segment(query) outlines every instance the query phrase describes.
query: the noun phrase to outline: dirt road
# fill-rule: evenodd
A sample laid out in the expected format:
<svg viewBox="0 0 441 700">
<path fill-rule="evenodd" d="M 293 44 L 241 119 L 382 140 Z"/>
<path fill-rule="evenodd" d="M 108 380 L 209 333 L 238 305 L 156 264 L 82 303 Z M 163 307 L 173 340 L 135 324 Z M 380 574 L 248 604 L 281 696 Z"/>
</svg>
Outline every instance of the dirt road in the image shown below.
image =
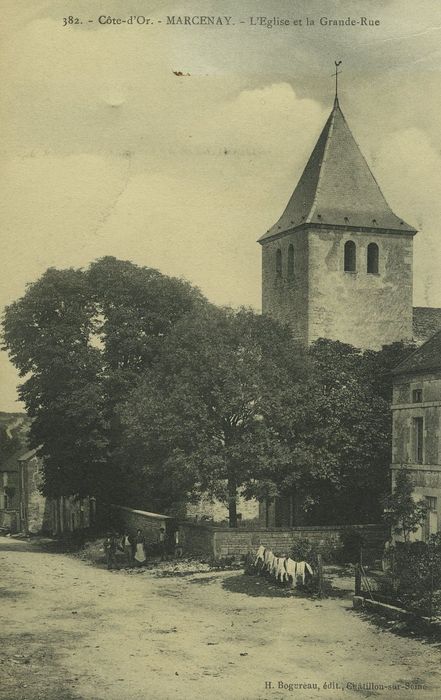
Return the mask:
<svg viewBox="0 0 441 700">
<path fill-rule="evenodd" d="M 384 631 L 352 611 L 349 597 L 319 601 L 288 597 L 285 592 L 270 589 L 265 581 L 236 572 L 208 573 L 176 578 L 158 578 L 152 573 L 132 575 L 100 569 L 61 554 L 43 552 L 24 542 L 0 537 L 0 697 L 5 700 L 122 700 L 215 698 L 219 700 L 309 698 L 369 697 L 427 699 L 441 696 L 440 648 Z"/>
</svg>

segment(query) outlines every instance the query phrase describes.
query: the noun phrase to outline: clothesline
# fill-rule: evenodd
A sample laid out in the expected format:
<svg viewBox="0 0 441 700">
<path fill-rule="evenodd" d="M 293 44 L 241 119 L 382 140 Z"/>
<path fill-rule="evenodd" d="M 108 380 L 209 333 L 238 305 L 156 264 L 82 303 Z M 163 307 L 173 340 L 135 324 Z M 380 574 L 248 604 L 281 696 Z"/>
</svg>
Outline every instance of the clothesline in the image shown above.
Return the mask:
<svg viewBox="0 0 441 700">
<path fill-rule="evenodd" d="M 281 557 L 275 556 L 271 550 L 260 544 L 254 559 L 253 566 L 257 573 L 267 574 L 273 577 L 281 584 L 289 584 L 294 588 L 300 580 L 304 586 L 307 573 L 313 576 L 313 570 L 310 564 L 305 561 L 301 561 L 297 562 L 289 557 Z"/>
</svg>

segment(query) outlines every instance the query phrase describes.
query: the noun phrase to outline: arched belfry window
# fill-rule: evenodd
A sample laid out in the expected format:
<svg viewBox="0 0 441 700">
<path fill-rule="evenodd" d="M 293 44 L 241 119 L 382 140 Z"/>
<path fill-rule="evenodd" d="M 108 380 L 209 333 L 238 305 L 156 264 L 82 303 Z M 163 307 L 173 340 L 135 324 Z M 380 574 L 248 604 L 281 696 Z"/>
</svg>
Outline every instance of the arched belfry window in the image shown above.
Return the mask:
<svg viewBox="0 0 441 700">
<path fill-rule="evenodd" d="M 379 246 L 375 243 L 369 243 L 367 250 L 367 273 L 378 273 L 379 269 Z"/>
<path fill-rule="evenodd" d="M 276 274 L 281 277 L 282 271 L 282 253 L 281 249 L 277 249 L 276 254 Z"/>
<path fill-rule="evenodd" d="M 344 249 L 344 270 L 350 272 L 356 272 L 356 244 L 352 241 L 346 241 Z"/>
<path fill-rule="evenodd" d="M 293 277 L 294 275 L 294 247 L 291 243 L 288 248 L 288 277 Z"/>
</svg>

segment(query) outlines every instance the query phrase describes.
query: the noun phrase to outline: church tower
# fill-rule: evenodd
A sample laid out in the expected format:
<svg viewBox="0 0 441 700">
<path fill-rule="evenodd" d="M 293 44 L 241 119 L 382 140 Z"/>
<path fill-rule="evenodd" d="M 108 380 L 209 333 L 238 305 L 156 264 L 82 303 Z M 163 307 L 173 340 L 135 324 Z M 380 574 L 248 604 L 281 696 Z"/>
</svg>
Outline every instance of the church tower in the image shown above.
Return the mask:
<svg viewBox="0 0 441 700">
<path fill-rule="evenodd" d="M 387 203 L 348 126 L 336 96 L 334 106 L 296 187 L 280 219 L 258 240 L 262 247 L 262 282 L 263 312 L 290 324 L 295 337 L 307 345 L 319 337 L 337 340 L 359 347 L 377 349 L 386 344 L 412 338 L 413 240 L 416 230 L 394 214 Z"/>
</svg>

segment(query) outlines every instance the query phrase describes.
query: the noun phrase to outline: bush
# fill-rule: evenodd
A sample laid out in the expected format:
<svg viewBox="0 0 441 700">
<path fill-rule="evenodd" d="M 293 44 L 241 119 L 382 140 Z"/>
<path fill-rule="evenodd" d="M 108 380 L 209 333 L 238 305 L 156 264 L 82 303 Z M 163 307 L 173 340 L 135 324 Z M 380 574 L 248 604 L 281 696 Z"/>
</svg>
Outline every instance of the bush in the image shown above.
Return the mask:
<svg viewBox="0 0 441 700">
<path fill-rule="evenodd" d="M 304 584 L 297 583 L 297 588 L 310 595 L 317 595 L 320 586 L 318 566 L 319 559 L 317 555 L 322 554 L 322 561 L 329 557 L 333 559 L 335 554 L 335 544 L 327 542 L 325 546 L 318 546 L 307 539 L 301 539 L 294 543 L 291 552 L 291 558 L 296 561 L 304 561 L 311 565 L 313 572 L 312 577 L 309 573 L 306 577 Z M 329 596 L 332 586 L 329 580 L 324 576 L 322 571 L 322 588 L 321 592 L 323 597 Z"/>
<path fill-rule="evenodd" d="M 299 539 L 292 547 L 290 557 L 296 561 L 307 561 L 311 566 L 316 567 L 318 562 L 318 554 L 321 554 L 323 563 L 339 563 L 341 559 L 341 545 L 330 539 L 328 539 L 318 545 L 308 539 Z"/>
<path fill-rule="evenodd" d="M 317 546 L 308 539 L 300 539 L 294 543 L 292 547 L 290 557 L 295 561 L 306 561 L 315 569 L 317 568 L 319 551 Z"/>
<path fill-rule="evenodd" d="M 391 547 L 388 555 L 391 566 L 381 582 L 381 591 L 395 600 L 397 604 L 419 614 L 427 616 L 441 614 L 441 532 L 436 535 L 432 535 L 427 543 L 419 541 L 413 542 L 396 543 L 395 547 Z"/>
</svg>

